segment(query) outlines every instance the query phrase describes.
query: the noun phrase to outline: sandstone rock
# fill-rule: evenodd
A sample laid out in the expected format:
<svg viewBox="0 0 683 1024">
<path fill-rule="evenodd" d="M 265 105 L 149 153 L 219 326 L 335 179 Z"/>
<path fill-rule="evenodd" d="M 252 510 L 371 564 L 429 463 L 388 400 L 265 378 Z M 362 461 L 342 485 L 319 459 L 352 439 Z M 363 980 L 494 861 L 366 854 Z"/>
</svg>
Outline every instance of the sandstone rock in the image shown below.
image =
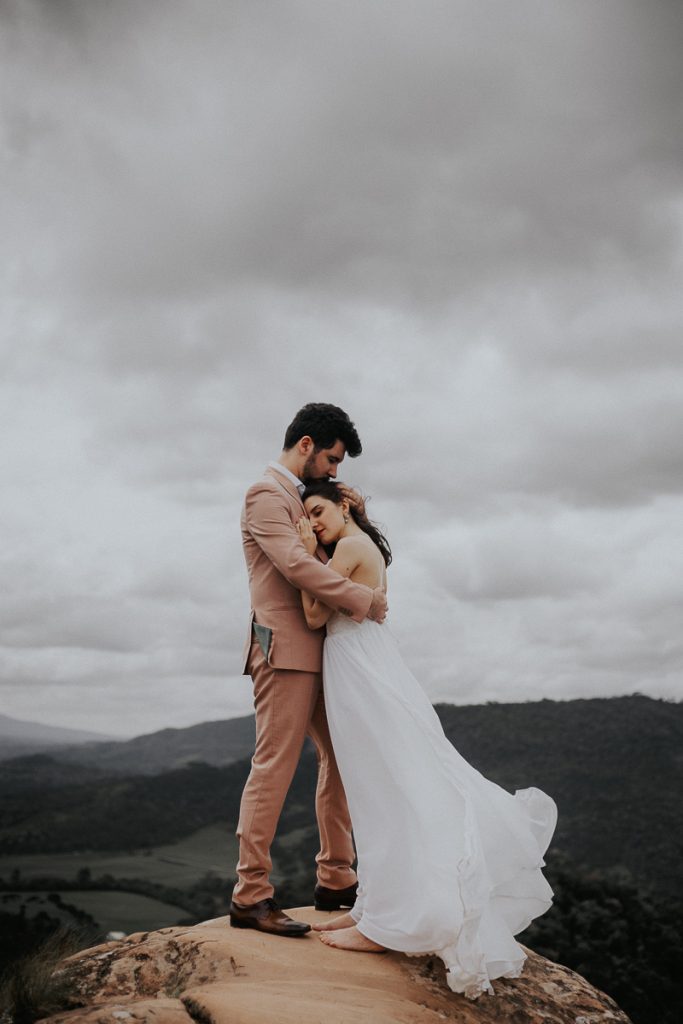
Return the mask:
<svg viewBox="0 0 683 1024">
<path fill-rule="evenodd" d="M 187 928 L 168 928 L 148 933 L 140 933 L 78 953 L 63 964 L 73 980 L 74 1004 L 83 1007 L 48 1017 L 50 1024 L 130 1024 L 143 1021 L 158 1024 L 314 1024 L 434 1024 L 449 1020 L 464 1024 L 631 1024 L 612 1000 L 569 969 L 550 962 L 531 952 L 521 979 L 495 981 L 495 997 L 483 996 L 474 1003 L 448 990 L 442 963 L 435 957 L 410 958 L 395 952 L 379 955 L 346 953 L 326 946 L 312 933 L 296 940 L 269 936 L 252 931 L 231 929 L 225 917 Z M 331 917 L 307 907 L 291 911 L 292 916 L 311 923 Z"/>
</svg>

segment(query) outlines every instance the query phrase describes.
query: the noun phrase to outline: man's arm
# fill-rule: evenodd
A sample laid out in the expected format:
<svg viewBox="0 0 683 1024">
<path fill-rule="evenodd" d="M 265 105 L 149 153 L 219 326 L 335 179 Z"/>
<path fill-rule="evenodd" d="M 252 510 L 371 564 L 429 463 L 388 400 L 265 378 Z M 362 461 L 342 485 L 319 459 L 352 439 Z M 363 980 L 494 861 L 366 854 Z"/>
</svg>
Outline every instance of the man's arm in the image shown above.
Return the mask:
<svg viewBox="0 0 683 1024">
<path fill-rule="evenodd" d="M 377 598 L 374 591 L 367 586 L 347 580 L 307 552 L 292 521 L 285 501 L 267 485 L 255 484 L 247 493 L 245 504 L 246 523 L 250 533 L 269 559 L 288 581 L 299 590 L 304 590 L 328 607 L 350 615 L 357 621 L 363 621 L 371 610 L 377 611 Z"/>
<path fill-rule="evenodd" d="M 364 543 L 351 538 L 338 540 L 333 557 L 329 564 L 330 568 L 344 578 L 350 578 L 355 570 L 362 564 L 363 556 L 367 551 Z M 327 622 L 331 614 L 331 609 L 303 590 L 301 594 L 305 616 L 309 627 L 313 629 L 318 628 Z M 306 535 L 302 539 L 307 550 L 311 550 L 307 543 Z M 308 520 L 304 518 L 302 522 L 308 525 Z M 311 542 L 315 542 L 312 533 Z"/>
</svg>

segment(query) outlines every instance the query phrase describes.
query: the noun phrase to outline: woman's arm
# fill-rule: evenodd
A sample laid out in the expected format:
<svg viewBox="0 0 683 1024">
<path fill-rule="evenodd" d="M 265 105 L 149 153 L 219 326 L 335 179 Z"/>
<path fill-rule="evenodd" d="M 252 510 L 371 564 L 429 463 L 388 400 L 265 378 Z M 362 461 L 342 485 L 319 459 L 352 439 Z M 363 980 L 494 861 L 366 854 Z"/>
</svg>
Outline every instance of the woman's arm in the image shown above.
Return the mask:
<svg viewBox="0 0 683 1024">
<path fill-rule="evenodd" d="M 302 602 L 307 624 L 310 629 L 317 629 L 324 625 L 328 620 L 333 610 L 320 602 L 305 591 L 301 591 Z"/>
<path fill-rule="evenodd" d="M 350 538 L 344 538 L 337 543 L 334 554 L 327 566 L 345 578 L 349 578 L 360 562 L 360 554 L 363 550 Z M 333 610 L 315 598 L 309 593 L 302 590 L 301 593 L 304 612 L 309 629 L 317 629 L 324 625 L 328 620 Z M 304 546 L 312 554 L 317 545 L 317 540 L 307 517 L 302 517 L 296 525 Z"/>
<path fill-rule="evenodd" d="M 301 595 L 304 612 L 309 629 L 317 629 L 324 625 L 328 620 L 333 610 L 318 600 L 311 594 L 302 590 Z M 306 516 L 302 516 L 297 525 L 297 529 L 302 542 L 310 555 L 314 554 L 317 546 L 317 539 L 312 529 L 310 521 Z"/>
</svg>

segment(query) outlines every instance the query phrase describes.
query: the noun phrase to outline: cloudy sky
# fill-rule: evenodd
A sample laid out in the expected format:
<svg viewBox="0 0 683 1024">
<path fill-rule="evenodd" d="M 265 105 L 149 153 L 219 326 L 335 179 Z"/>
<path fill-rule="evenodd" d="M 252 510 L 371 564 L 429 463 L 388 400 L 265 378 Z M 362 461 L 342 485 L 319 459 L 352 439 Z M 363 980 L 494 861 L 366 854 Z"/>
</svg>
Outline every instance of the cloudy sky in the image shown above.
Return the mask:
<svg viewBox="0 0 683 1024">
<path fill-rule="evenodd" d="M 390 574 L 391 625 L 409 662 L 433 699 L 470 703 L 642 693 L 683 698 L 683 252 L 683 7 L 672 0 L 441 0 L 195 0 L 2 0 L 2 249 L 0 701 L 3 713 L 123 736 L 248 712 L 251 683 L 237 674 L 249 607 L 238 525 L 243 491 L 281 447 L 284 428 L 302 403 L 315 400 L 340 403 L 356 421 L 365 450 L 341 475 L 370 494 L 372 515 L 385 526 L 396 556 Z"/>
</svg>

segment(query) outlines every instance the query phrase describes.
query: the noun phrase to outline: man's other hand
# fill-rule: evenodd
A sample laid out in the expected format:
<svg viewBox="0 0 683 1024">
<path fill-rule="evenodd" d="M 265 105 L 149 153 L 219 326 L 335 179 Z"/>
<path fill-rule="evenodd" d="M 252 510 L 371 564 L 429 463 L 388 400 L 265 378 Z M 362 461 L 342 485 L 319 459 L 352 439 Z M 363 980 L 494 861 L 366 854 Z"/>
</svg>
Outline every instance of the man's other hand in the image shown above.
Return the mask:
<svg viewBox="0 0 683 1024">
<path fill-rule="evenodd" d="M 372 600 L 367 616 L 368 618 L 380 623 L 384 622 L 388 609 L 386 594 L 384 590 L 380 588 L 374 588 Z"/>
</svg>

